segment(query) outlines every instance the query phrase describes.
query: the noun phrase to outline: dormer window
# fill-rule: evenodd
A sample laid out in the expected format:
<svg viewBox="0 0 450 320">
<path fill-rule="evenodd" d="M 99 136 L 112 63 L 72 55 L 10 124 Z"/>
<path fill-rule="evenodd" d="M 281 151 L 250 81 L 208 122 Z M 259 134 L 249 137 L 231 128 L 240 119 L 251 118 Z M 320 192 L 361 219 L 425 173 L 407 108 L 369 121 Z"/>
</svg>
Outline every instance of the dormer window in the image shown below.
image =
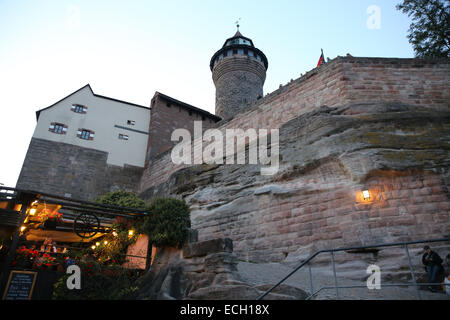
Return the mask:
<svg viewBox="0 0 450 320">
<path fill-rule="evenodd" d="M 86 114 L 87 112 L 87 107 L 83 105 L 77 104 L 73 104 L 71 108 L 72 111 L 76 113 Z"/>
<path fill-rule="evenodd" d="M 66 134 L 67 132 L 67 125 L 59 123 L 53 122 L 50 124 L 49 131 L 58 134 Z"/>
<path fill-rule="evenodd" d="M 78 137 L 81 139 L 86 140 L 93 140 L 94 138 L 95 132 L 91 130 L 85 129 L 78 129 L 77 136 Z"/>
<path fill-rule="evenodd" d="M 133 120 L 127 120 L 127 125 L 135 125 L 135 121 Z"/>
</svg>

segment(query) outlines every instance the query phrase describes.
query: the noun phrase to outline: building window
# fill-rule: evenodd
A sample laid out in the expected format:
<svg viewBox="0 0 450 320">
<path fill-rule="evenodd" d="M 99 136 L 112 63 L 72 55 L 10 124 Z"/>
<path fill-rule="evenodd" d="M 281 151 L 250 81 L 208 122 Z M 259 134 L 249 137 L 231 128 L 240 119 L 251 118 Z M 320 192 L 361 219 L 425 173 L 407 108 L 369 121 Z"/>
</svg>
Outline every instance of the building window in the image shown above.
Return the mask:
<svg viewBox="0 0 450 320">
<path fill-rule="evenodd" d="M 59 123 L 53 122 L 50 124 L 49 131 L 58 134 L 66 134 L 67 132 L 67 125 Z"/>
<path fill-rule="evenodd" d="M 127 136 L 129 135 L 119 134 L 119 140 L 128 140 L 129 137 Z"/>
<path fill-rule="evenodd" d="M 135 121 L 133 120 L 127 120 L 127 125 L 135 125 Z"/>
<path fill-rule="evenodd" d="M 95 132 L 91 130 L 85 129 L 78 129 L 77 136 L 78 137 L 81 139 L 88 140 L 93 140 L 94 138 Z"/>
<path fill-rule="evenodd" d="M 86 114 L 87 112 L 87 107 L 82 105 L 77 104 L 73 104 L 71 108 L 72 111 L 76 113 Z"/>
</svg>

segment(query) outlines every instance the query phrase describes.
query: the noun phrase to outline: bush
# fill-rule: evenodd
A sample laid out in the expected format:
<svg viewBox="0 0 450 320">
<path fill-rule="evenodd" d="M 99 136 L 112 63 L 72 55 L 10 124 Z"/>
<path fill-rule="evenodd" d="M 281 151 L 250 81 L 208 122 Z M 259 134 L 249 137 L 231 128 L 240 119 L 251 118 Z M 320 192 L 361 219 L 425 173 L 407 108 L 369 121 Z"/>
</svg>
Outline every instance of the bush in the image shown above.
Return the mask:
<svg viewBox="0 0 450 320">
<path fill-rule="evenodd" d="M 78 260 L 77 264 L 82 269 L 81 282 L 81 289 L 77 289 L 69 290 L 66 284 L 69 274 L 63 276 L 54 284 L 53 300 L 125 300 L 134 299 L 138 288 L 135 284 L 138 274 L 132 271 L 120 267 L 102 266 L 95 262 L 88 262 L 82 263 Z"/>
<path fill-rule="evenodd" d="M 146 205 L 146 202 L 140 198 L 135 194 L 131 192 L 123 191 L 114 191 L 116 192 L 111 192 L 104 195 L 96 199 L 95 201 L 102 204 L 111 205 L 130 208 L 141 209 L 145 209 Z"/>
<path fill-rule="evenodd" d="M 115 231 L 115 234 L 110 233 L 103 238 L 100 245 L 96 250 L 96 253 L 102 261 L 113 261 L 118 264 L 122 264 L 126 262 L 126 254 L 128 246 L 135 242 L 139 236 L 135 233 L 132 237 L 128 235 L 129 229 L 134 229 L 143 222 L 137 218 L 132 220 L 118 216 L 112 225 L 111 230 Z M 121 191 L 116 191 L 103 195 L 94 201 L 104 204 L 130 208 L 145 209 L 147 204 L 135 194 L 131 192 Z M 102 244 L 105 239 L 109 243 L 106 245 Z"/>
<path fill-rule="evenodd" d="M 149 241 L 156 247 L 169 246 L 181 246 L 186 240 L 188 235 L 188 231 L 191 225 L 190 222 L 190 211 L 188 206 L 184 201 L 168 198 L 159 198 L 152 201 L 148 208 L 149 215 L 145 219 L 139 231 L 149 236 Z"/>
</svg>

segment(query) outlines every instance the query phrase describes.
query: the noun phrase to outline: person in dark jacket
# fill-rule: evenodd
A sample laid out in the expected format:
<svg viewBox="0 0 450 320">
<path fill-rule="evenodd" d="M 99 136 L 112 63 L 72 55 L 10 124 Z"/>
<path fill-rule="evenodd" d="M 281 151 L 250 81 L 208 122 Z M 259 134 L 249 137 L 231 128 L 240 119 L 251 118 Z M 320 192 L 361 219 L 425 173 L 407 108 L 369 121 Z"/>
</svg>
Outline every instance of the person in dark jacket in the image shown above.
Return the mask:
<svg viewBox="0 0 450 320">
<path fill-rule="evenodd" d="M 442 264 L 443 261 L 439 255 L 435 252 L 431 250 L 429 246 L 425 246 L 424 249 L 424 253 L 422 257 L 422 262 L 425 266 L 428 276 L 428 282 L 431 283 L 436 283 L 437 278 L 440 271 L 443 269 Z M 436 288 L 432 287 L 434 286 L 429 286 L 430 291 L 436 292 Z"/>
</svg>

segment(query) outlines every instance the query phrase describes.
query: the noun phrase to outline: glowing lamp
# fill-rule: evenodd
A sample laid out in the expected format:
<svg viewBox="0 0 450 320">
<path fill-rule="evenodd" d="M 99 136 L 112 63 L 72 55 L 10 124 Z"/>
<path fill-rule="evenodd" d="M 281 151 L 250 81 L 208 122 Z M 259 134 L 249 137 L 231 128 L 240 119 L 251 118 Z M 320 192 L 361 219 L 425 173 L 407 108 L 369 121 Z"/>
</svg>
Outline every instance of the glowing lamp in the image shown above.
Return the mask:
<svg viewBox="0 0 450 320">
<path fill-rule="evenodd" d="M 94 250 L 95 248 L 96 250 L 96 246 L 94 244 L 91 248 Z"/>
<path fill-rule="evenodd" d="M 363 194 L 363 198 L 364 200 L 368 200 L 370 199 L 370 195 L 369 190 L 363 190 L 362 193 Z"/>
<path fill-rule="evenodd" d="M 129 230 L 128 234 L 129 236 L 133 236 L 134 232 L 133 230 Z"/>
<path fill-rule="evenodd" d="M 108 241 L 104 241 L 104 244 L 107 245 L 108 243 Z"/>
<path fill-rule="evenodd" d="M 20 231 L 23 232 L 26 228 L 26 226 L 21 226 Z"/>
<path fill-rule="evenodd" d="M 96 244 L 94 245 L 99 246 L 100 244 L 100 242 L 96 242 Z"/>
<path fill-rule="evenodd" d="M 35 209 L 37 208 L 33 208 L 29 210 L 31 211 L 29 212 L 31 216 L 34 216 L 35 215 L 37 210 Z"/>
</svg>

